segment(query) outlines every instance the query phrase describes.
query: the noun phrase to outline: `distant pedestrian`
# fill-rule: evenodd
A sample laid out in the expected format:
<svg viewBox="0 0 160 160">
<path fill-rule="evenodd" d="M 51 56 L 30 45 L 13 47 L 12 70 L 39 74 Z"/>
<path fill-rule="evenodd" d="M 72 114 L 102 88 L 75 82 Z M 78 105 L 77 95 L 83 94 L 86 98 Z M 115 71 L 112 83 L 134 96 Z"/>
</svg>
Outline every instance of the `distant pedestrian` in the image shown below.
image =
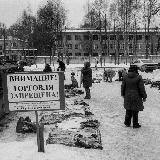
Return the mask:
<svg viewBox="0 0 160 160">
<path fill-rule="evenodd" d="M 99 61 L 102 68 L 102 57 L 103 56 L 99 55 Z"/>
<path fill-rule="evenodd" d="M 122 81 L 123 79 L 123 77 L 125 77 L 127 73 L 126 69 L 124 68 L 119 70 L 118 71 L 119 81 Z"/>
<path fill-rule="evenodd" d="M 43 72 L 52 72 L 52 70 L 49 64 L 46 64 L 44 70 L 43 68 Z"/>
<path fill-rule="evenodd" d="M 95 67 L 97 71 L 98 60 L 96 56 L 95 58 Z"/>
<path fill-rule="evenodd" d="M 91 85 L 92 87 L 92 69 L 90 67 L 90 62 L 86 62 L 85 61 L 84 66 L 81 71 L 81 83 L 83 83 L 83 86 L 85 89 L 86 94 L 85 99 L 90 99 L 91 98 L 90 89 Z"/>
<path fill-rule="evenodd" d="M 69 65 L 70 57 L 68 55 L 66 58 L 66 64 Z"/>
<path fill-rule="evenodd" d="M 66 69 L 65 64 L 62 60 L 58 59 L 57 61 L 59 64 L 58 69 L 57 67 L 57 71 L 64 71 L 65 73 L 65 67 Z"/>
<path fill-rule="evenodd" d="M 146 101 L 147 95 L 145 89 L 144 83 L 141 75 L 138 74 L 138 68 L 135 66 L 130 66 L 128 73 L 123 79 L 121 87 L 121 94 L 123 98 L 124 96 L 124 107 L 126 110 L 125 121 L 124 123 L 128 128 L 131 124 L 131 119 L 133 116 L 133 128 L 138 128 L 142 126 L 138 123 L 138 115 L 139 111 L 143 111 L 144 108 L 143 103 L 144 102 Z"/>
</svg>

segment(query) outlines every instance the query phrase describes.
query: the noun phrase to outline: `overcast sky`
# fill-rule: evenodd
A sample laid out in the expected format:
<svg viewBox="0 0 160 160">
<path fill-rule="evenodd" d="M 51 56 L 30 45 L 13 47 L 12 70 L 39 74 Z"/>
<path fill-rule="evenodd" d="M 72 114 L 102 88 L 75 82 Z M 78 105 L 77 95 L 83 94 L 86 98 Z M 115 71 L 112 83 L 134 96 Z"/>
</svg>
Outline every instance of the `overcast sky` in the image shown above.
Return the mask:
<svg viewBox="0 0 160 160">
<path fill-rule="evenodd" d="M 1 22 L 5 23 L 8 28 L 11 24 L 13 24 L 17 19 L 17 17 L 19 17 L 24 9 L 26 9 L 29 4 L 32 10 L 34 14 L 36 11 L 39 5 L 43 3 L 44 1 L 48 1 L 46 0 L 0 0 L 0 22 Z M 70 26 L 78 27 L 78 26 L 82 20 L 84 13 L 84 5 L 89 1 L 87 0 L 62 0 L 64 3 L 65 7 L 68 11 L 68 19 L 70 23 Z M 93 0 L 89 0 L 91 1 Z"/>
</svg>

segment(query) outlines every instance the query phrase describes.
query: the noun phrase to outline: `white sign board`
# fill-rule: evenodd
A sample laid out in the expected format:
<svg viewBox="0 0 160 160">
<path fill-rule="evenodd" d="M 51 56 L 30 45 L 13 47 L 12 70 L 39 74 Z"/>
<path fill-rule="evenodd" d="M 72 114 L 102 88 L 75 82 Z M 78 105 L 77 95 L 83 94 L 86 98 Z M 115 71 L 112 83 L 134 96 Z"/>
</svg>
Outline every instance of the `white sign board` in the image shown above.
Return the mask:
<svg viewBox="0 0 160 160">
<path fill-rule="evenodd" d="M 19 73 L 21 74 L 8 74 L 7 77 L 8 98 L 10 112 L 11 111 L 16 110 L 31 110 L 60 109 L 60 95 L 59 90 L 60 86 L 59 81 L 59 74 L 57 73 L 47 73 L 31 74 L 29 73 L 25 74 Z"/>
</svg>

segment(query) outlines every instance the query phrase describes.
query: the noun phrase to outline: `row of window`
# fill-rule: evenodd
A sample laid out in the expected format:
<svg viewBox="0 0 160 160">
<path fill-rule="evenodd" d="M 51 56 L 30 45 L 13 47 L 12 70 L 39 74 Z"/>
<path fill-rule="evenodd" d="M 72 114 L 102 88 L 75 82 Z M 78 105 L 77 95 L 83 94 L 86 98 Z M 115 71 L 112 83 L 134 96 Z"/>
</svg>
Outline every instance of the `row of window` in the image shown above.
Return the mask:
<svg viewBox="0 0 160 160">
<path fill-rule="evenodd" d="M 74 36 L 74 40 L 88 40 L 92 38 L 92 41 L 93 40 L 99 40 L 100 38 L 100 36 L 98 35 L 92 35 L 92 36 L 91 38 L 91 35 L 76 35 Z M 101 38 L 103 40 L 108 40 L 106 39 L 115 40 L 117 39 L 117 36 L 119 40 L 124 40 L 124 36 L 122 35 L 117 35 L 119 36 L 113 35 L 108 36 L 106 35 L 102 35 Z M 141 35 L 135 35 L 137 36 L 133 35 L 127 35 L 126 38 L 130 40 L 135 40 L 133 39 L 138 40 L 142 40 L 143 36 Z M 66 35 L 66 40 L 72 40 L 72 35 Z M 146 40 L 150 39 L 150 36 L 147 36 L 146 34 L 145 38 Z M 83 38 L 81 37 L 83 36 Z"/>
<path fill-rule="evenodd" d="M 13 42 L 12 44 L 11 42 L 11 47 L 18 47 L 17 43 Z M 3 45 L 0 45 L 0 50 L 2 50 L 4 46 L 5 45 L 1 46 Z M 7 43 L 5 43 L 6 48 L 9 44 Z"/>
<path fill-rule="evenodd" d="M 134 44 L 130 43 L 128 46 L 129 49 L 133 49 L 134 47 L 134 45 L 137 49 L 141 49 L 142 44 L 138 44 L 135 46 Z M 81 44 L 75 44 L 75 49 L 82 49 L 82 48 Z M 93 47 L 94 50 L 96 50 L 100 48 L 101 48 L 98 44 L 94 44 Z M 109 44 L 110 49 L 116 49 L 116 45 L 114 44 Z M 119 47 L 119 49 L 124 49 L 125 48 L 125 44 L 120 44 Z M 67 48 L 70 49 L 72 49 L 72 44 L 67 44 Z M 106 44 L 107 45 L 103 44 L 102 47 L 104 49 L 108 48 L 108 45 Z M 83 49 L 89 50 L 89 46 L 87 46 Z"/>
<path fill-rule="evenodd" d="M 76 56 L 89 56 L 89 52 L 81 53 L 80 52 L 76 52 L 75 55 Z M 95 52 L 91 55 L 94 56 L 99 56 L 99 54 Z M 114 53 L 110 53 L 111 56 L 114 56 L 116 54 Z M 121 55 L 121 56 L 125 54 L 121 52 L 118 54 Z M 68 53 L 69 56 L 73 56 L 72 53 Z M 107 54 L 103 52 L 102 55 L 105 56 Z M 133 55 L 134 54 L 130 52 L 129 55 Z"/>
</svg>

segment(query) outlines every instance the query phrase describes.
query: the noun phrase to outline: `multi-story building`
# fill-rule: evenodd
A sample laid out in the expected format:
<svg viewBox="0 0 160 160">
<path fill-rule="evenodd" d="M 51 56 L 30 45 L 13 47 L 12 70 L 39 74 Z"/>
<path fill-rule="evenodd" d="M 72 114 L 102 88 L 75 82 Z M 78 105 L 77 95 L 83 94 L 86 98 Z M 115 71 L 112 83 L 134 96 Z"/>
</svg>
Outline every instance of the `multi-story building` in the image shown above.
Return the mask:
<svg viewBox="0 0 160 160">
<path fill-rule="evenodd" d="M 56 47 L 58 48 L 58 52 L 64 53 L 64 55 L 75 56 L 86 56 L 113 55 L 145 55 L 147 50 L 148 55 L 160 55 L 160 33 L 158 29 L 150 29 L 150 31 L 148 34 L 144 29 L 140 29 L 136 31 L 132 31 L 125 33 L 124 32 L 120 30 L 115 30 L 117 31 L 110 30 L 105 32 L 104 30 L 82 29 L 66 29 L 62 32 L 63 42 L 60 46 Z"/>
<path fill-rule="evenodd" d="M 9 36 L 4 39 L 3 35 L 0 39 L 0 57 L 6 57 L 6 59 L 15 60 L 22 59 L 20 58 L 24 55 L 30 55 L 32 51 L 33 52 L 37 50 L 35 49 L 33 49 L 27 48 L 27 43 L 19 39 L 11 37 L 12 36 Z"/>
</svg>

